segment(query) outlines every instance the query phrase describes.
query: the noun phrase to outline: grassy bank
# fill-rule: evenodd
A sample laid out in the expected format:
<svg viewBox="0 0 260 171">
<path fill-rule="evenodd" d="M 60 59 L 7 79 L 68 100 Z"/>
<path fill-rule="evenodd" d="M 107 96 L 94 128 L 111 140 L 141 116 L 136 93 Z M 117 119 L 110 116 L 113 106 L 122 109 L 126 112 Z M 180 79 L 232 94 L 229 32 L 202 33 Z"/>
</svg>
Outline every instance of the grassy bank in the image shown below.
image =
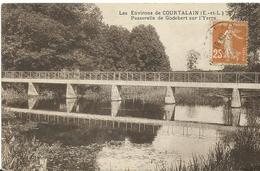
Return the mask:
<svg viewBox="0 0 260 171">
<path fill-rule="evenodd" d="M 226 102 L 224 97 L 226 97 L 223 95 L 218 95 L 221 93 L 225 95 L 226 91 L 221 91 L 213 89 L 209 89 L 187 88 L 176 88 L 175 91 L 175 99 L 177 104 L 200 105 L 205 105 L 218 106 L 223 104 Z M 151 103 L 164 103 L 165 94 L 166 92 L 166 88 L 164 87 L 153 87 L 131 86 L 123 86 L 120 91 L 122 99 L 138 99 Z M 91 90 L 89 90 L 85 91 L 83 96 L 82 97 L 89 99 L 101 101 L 110 101 L 111 93 L 111 87 L 109 86 L 101 86 L 100 88 L 95 91 Z"/>
<path fill-rule="evenodd" d="M 52 170 L 98 170 L 98 167 L 96 163 L 96 157 L 98 153 L 102 148 L 102 145 L 93 143 L 89 145 L 71 146 L 62 144 L 58 142 L 52 143 L 50 144 L 41 142 L 34 138 L 25 137 L 21 132 L 27 132 L 36 128 L 33 123 L 27 124 L 19 123 L 5 124 L 3 126 L 2 153 L 2 163 L 5 170 L 30 170 L 39 169 L 40 165 L 40 161 L 44 159 L 47 160 L 47 169 Z M 259 171 L 260 167 L 260 132 L 259 128 L 248 128 L 250 127 L 241 129 L 225 138 L 221 142 L 217 144 L 213 150 L 209 152 L 207 156 L 198 156 L 194 155 L 192 159 L 188 162 L 181 161 L 177 163 L 177 166 L 168 166 L 158 167 L 153 170 L 158 171 Z"/>
<path fill-rule="evenodd" d="M 228 96 L 230 96 L 231 92 L 227 90 L 211 89 L 187 88 L 175 88 L 175 97 L 176 103 L 180 104 L 199 105 L 206 105 L 217 106 L 221 105 L 225 103 Z M 132 86 L 122 86 L 120 90 L 122 99 L 140 99 L 147 102 L 152 103 L 159 103 L 164 102 L 165 95 L 166 91 L 166 87 L 154 87 Z M 79 97 L 83 97 L 87 99 L 99 101 L 110 101 L 111 97 L 111 86 L 96 86 L 80 85 L 75 87 L 76 90 Z M 65 97 L 66 87 L 65 85 L 53 85 L 50 87 L 43 86 L 37 84 L 39 92 L 39 98 L 44 98 Z M 2 99 L 9 100 L 21 98 L 28 98 L 25 85 L 20 85 L 15 87 L 11 86 L 5 89 L 2 93 Z"/>
<path fill-rule="evenodd" d="M 26 124 L 17 122 L 15 123 L 3 125 L 2 130 L 3 134 L 2 141 L 2 165 L 4 170 L 18 170 L 23 171 L 34 170 L 38 170 L 41 166 L 40 161 L 47 161 L 47 170 L 96 170 L 97 166 L 95 160 L 96 162 L 96 154 L 101 150 L 101 145 L 96 144 L 92 144 L 87 146 L 76 146 L 78 147 L 65 146 L 58 142 L 51 144 L 40 142 L 34 138 L 27 138 L 20 132 L 25 132 L 35 127 L 32 123 Z"/>
<path fill-rule="evenodd" d="M 2 99 L 8 100 L 13 99 L 26 99 L 27 97 L 27 96 L 26 92 L 18 90 L 16 90 L 12 88 L 7 88 L 9 89 L 5 89 L 3 92 L 2 90 L 1 96 L 2 94 Z"/>
<path fill-rule="evenodd" d="M 193 156 L 191 160 L 187 162 L 180 161 L 176 167 L 171 166 L 158 169 L 161 171 L 260 171 L 260 128 L 243 128 L 234 133 L 225 141 L 218 143 L 212 151 L 210 151 L 206 157 L 198 156 Z"/>
</svg>

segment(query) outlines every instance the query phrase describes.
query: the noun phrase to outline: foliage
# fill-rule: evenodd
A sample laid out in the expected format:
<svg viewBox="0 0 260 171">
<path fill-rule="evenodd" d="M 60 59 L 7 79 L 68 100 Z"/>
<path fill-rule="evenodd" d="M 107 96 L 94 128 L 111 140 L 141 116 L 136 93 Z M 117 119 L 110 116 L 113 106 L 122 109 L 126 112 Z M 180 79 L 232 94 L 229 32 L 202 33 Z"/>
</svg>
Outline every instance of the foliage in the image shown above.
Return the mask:
<svg viewBox="0 0 260 171">
<path fill-rule="evenodd" d="M 240 71 L 244 72 L 242 71 L 247 72 L 248 70 L 248 66 L 234 65 L 225 65 L 222 71 L 225 72 L 242 72 Z"/>
<path fill-rule="evenodd" d="M 31 170 L 39 170 L 40 166 L 40 159 L 47 159 L 47 166 L 48 170 L 70 170 L 81 169 L 96 170 L 97 166 L 95 162 L 96 155 L 101 147 L 94 143 L 88 146 L 81 146 L 77 147 L 65 146 L 58 142 L 56 142 L 50 145 L 46 143 L 40 142 L 35 138 L 30 139 L 26 137 L 20 132 L 33 129 L 30 125 L 14 124 L 3 127 L 4 135 L 3 133 L 2 148 L 2 160 L 3 168 L 7 170 L 20 170 L 24 171 Z"/>
<path fill-rule="evenodd" d="M 259 21 L 260 13 L 260 5 L 257 3 L 230 3 L 229 5 L 228 3 L 229 10 L 228 12 L 232 19 L 235 19 L 243 21 L 248 21 L 249 31 L 249 49 L 250 53 L 251 51 L 255 52 L 258 48 L 259 50 L 260 42 L 259 38 L 260 36 L 260 29 L 259 31 L 260 25 L 260 19 Z"/>
<path fill-rule="evenodd" d="M 164 48 L 154 27 L 141 25 L 134 28 L 131 32 L 124 28 L 119 26 L 109 26 L 103 23 L 100 9 L 95 4 L 4 4 L 2 7 L 2 54 L 3 70 L 60 70 L 64 68 L 71 70 L 76 69 L 87 71 L 115 71 L 113 70 L 123 71 L 127 70 L 132 71 L 170 71 L 170 66 Z"/>
<path fill-rule="evenodd" d="M 218 143 L 214 149 L 209 154 L 206 158 L 198 156 L 193 156 L 193 158 L 188 164 L 180 162 L 176 168 L 171 167 L 167 170 L 182 171 L 224 171 L 222 170 L 229 171 L 239 170 L 244 171 L 254 171 L 260 169 L 259 157 L 260 159 L 260 144 L 259 140 L 260 136 L 259 128 L 243 128 L 233 134 L 231 139 L 228 143 L 226 142 Z"/>
<path fill-rule="evenodd" d="M 4 168 L 8 170 L 31 170 L 37 168 L 38 162 L 37 163 L 38 158 L 36 158 L 36 149 L 39 145 L 39 144 L 38 140 L 36 143 L 35 139 L 30 142 L 26 142 L 21 144 L 18 142 L 24 141 L 23 137 L 19 136 L 18 132 L 14 128 L 9 125 L 8 125 L 3 128 L 2 154 L 3 169 Z"/>
<path fill-rule="evenodd" d="M 91 39 L 93 35 L 98 34 L 102 19 L 101 14 L 98 8 L 91 4 L 84 5 L 78 4 L 4 4 L 2 8 L 2 24 L 2 45 L 3 49 L 2 53 L 3 59 L 4 69 L 33 70 L 54 70 L 79 62 L 73 57 L 69 57 L 64 54 L 79 48 L 82 42 L 86 39 Z"/>
<path fill-rule="evenodd" d="M 234 19 L 241 21 L 248 21 L 249 32 L 248 45 L 249 56 L 248 57 L 249 70 L 256 71 L 256 70 L 260 71 L 259 55 L 260 39 L 259 40 L 260 34 L 260 4 L 258 3 L 232 3 L 228 4 L 229 11 L 228 12 L 231 18 Z"/>
<path fill-rule="evenodd" d="M 180 162 L 178 166 L 173 170 L 176 171 L 225 171 L 231 171 L 232 169 L 232 167 L 230 161 L 230 148 L 224 145 L 219 143 L 220 144 L 217 144 L 214 150 L 210 152 L 206 158 L 198 156 L 193 156 L 193 158 L 189 163 L 188 165 L 187 165 L 181 161 Z"/>
<path fill-rule="evenodd" d="M 130 62 L 131 66 L 138 69 L 138 71 L 169 71 L 170 69 L 168 57 L 165 52 L 164 45 L 160 42 L 158 34 L 156 32 L 155 28 L 151 25 L 146 26 L 142 25 L 133 28 L 133 29 L 130 36 L 131 52 L 133 53 L 133 57 L 130 60 Z"/>
<path fill-rule="evenodd" d="M 189 52 L 188 50 L 187 57 L 187 69 L 190 70 L 194 70 L 196 69 L 196 65 L 198 61 L 197 60 L 199 59 L 200 55 L 200 53 L 194 50 L 190 50 Z"/>
<path fill-rule="evenodd" d="M 257 166 L 260 170 L 260 165 L 259 161 L 260 157 L 260 141 L 259 143 L 260 137 L 259 128 L 244 128 L 243 130 L 239 130 L 236 134 L 233 135 L 233 139 L 232 140 L 234 144 L 234 145 L 231 151 L 231 156 L 233 160 L 234 163 L 236 163 L 235 168 L 237 169 L 250 170 L 254 170 Z"/>
</svg>

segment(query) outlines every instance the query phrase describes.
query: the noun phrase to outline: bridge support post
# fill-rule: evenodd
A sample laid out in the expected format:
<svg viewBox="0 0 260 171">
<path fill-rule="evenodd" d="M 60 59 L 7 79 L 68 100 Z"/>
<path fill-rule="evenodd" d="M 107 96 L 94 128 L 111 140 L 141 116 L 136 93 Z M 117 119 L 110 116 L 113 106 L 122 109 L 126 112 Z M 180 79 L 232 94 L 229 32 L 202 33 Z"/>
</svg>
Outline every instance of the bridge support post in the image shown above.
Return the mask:
<svg viewBox="0 0 260 171">
<path fill-rule="evenodd" d="M 80 112 L 80 107 L 78 103 L 76 106 L 76 112 Z"/>
<path fill-rule="evenodd" d="M 119 109 L 120 109 L 121 101 L 112 101 L 111 104 L 111 116 L 113 117 L 117 116 Z"/>
<path fill-rule="evenodd" d="M 165 99 L 165 103 L 168 104 L 174 104 L 175 103 L 175 99 L 174 95 L 175 89 L 174 87 L 167 86 Z"/>
<path fill-rule="evenodd" d="M 232 126 L 239 126 L 240 124 L 241 109 L 242 108 L 233 108 L 231 109 L 232 119 Z"/>
<path fill-rule="evenodd" d="M 73 98 L 67 98 L 66 101 L 66 110 L 68 113 L 72 111 L 74 106 L 76 102 L 76 99 L 75 98 L 71 99 Z"/>
<path fill-rule="evenodd" d="M 66 98 L 76 98 L 77 96 L 71 84 L 67 84 L 66 91 Z"/>
<path fill-rule="evenodd" d="M 116 85 L 112 85 L 111 92 L 111 100 L 114 101 L 121 101 L 122 100 L 120 94 L 120 87 Z"/>
<path fill-rule="evenodd" d="M 164 107 L 164 113 L 165 111 L 163 118 L 165 120 L 169 121 L 174 120 L 175 114 L 175 104 L 166 104 Z"/>
<path fill-rule="evenodd" d="M 232 92 L 231 105 L 231 107 L 237 108 L 235 107 L 241 107 L 241 103 L 239 90 L 236 88 L 234 88 Z"/>
<path fill-rule="evenodd" d="M 28 107 L 29 109 L 33 109 L 33 108 L 35 105 L 37 101 L 37 96 L 36 98 L 34 97 L 30 97 L 32 98 L 28 98 Z"/>
<path fill-rule="evenodd" d="M 35 87 L 32 82 L 29 82 L 28 85 L 28 96 L 35 96 L 39 95 Z"/>
</svg>

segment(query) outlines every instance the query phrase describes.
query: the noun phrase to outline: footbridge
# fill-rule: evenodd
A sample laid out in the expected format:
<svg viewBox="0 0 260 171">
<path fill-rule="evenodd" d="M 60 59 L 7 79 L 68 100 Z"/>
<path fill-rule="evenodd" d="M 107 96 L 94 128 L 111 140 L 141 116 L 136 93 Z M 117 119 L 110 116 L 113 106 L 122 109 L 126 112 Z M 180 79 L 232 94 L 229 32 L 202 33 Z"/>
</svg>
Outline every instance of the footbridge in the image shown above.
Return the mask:
<svg viewBox="0 0 260 171">
<path fill-rule="evenodd" d="M 231 107 L 241 107 L 240 96 L 239 90 L 244 89 L 251 89 L 260 90 L 260 72 L 189 72 L 185 71 L 165 72 L 91 72 L 69 71 L 2 71 L 2 82 L 7 82 L 28 83 L 28 95 L 39 95 L 34 85 L 36 83 L 63 84 L 67 84 L 66 95 L 67 98 L 73 98 L 77 96 L 72 85 L 86 84 L 93 85 L 111 85 L 111 100 L 121 100 L 120 91 L 120 86 L 161 86 L 166 87 L 165 103 L 175 103 L 174 93 L 176 87 L 206 88 L 223 88 L 232 89 Z"/>
</svg>

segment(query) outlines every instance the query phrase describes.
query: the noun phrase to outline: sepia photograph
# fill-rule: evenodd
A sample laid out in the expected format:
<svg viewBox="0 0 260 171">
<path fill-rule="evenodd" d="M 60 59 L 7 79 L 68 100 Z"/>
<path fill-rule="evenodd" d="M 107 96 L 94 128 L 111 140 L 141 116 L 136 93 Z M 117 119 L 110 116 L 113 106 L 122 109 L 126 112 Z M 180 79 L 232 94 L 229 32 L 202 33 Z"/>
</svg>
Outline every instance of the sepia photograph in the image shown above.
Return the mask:
<svg viewBox="0 0 260 171">
<path fill-rule="evenodd" d="M 260 3 L 1 3 L 1 166 L 3 171 L 260 171 Z"/>
</svg>

